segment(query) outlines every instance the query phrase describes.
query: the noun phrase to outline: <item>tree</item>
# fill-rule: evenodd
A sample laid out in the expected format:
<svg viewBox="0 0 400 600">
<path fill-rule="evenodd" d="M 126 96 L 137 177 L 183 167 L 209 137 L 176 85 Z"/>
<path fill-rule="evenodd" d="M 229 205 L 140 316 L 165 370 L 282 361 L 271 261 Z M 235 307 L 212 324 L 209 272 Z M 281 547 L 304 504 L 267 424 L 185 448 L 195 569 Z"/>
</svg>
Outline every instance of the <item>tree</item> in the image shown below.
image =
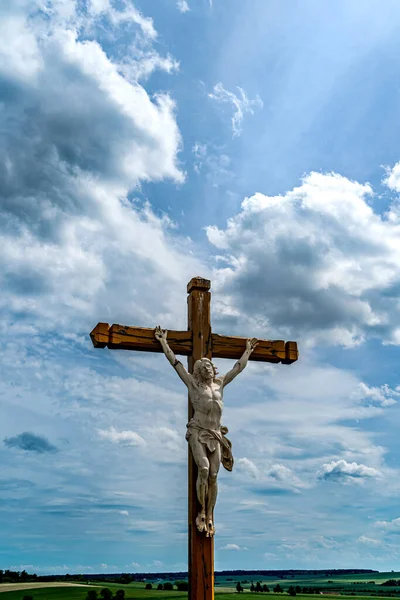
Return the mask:
<svg viewBox="0 0 400 600">
<path fill-rule="evenodd" d="M 268 592 L 270 591 L 267 585 L 268 584 L 263 584 L 263 592 Z"/>
<path fill-rule="evenodd" d="M 289 587 L 288 594 L 291 596 L 296 596 L 296 591 L 293 585 Z"/>
<path fill-rule="evenodd" d="M 255 591 L 255 587 L 253 583 L 252 583 L 250 587 L 250 591 L 253 592 Z"/>
<path fill-rule="evenodd" d="M 86 598 L 86 600 L 97 600 L 97 591 L 92 589 L 93 590 L 88 590 Z"/>
<path fill-rule="evenodd" d="M 157 587 L 157 590 L 163 590 L 164 588 L 163 589 L 163 584 L 161 583 L 159 583 Z"/>
<path fill-rule="evenodd" d="M 258 581 L 256 584 L 255 591 L 258 592 L 262 592 L 261 582 Z"/>
<path fill-rule="evenodd" d="M 147 583 L 145 586 L 145 589 L 150 590 L 151 590 L 153 586 L 152 585 L 151 583 Z"/>
<path fill-rule="evenodd" d="M 173 590 L 173 584 L 170 582 L 165 582 L 164 585 L 164 590 L 168 590 L 169 591 Z"/>
<path fill-rule="evenodd" d="M 115 600 L 124 600 L 125 598 L 125 591 L 121 589 L 115 593 Z"/>
<path fill-rule="evenodd" d="M 273 591 L 276 593 L 282 593 L 283 591 L 282 586 L 281 588 L 280 584 L 278 584 L 274 587 Z"/>
<path fill-rule="evenodd" d="M 100 591 L 100 595 L 103 599 L 104 600 L 112 600 L 112 593 L 109 588 L 104 588 Z"/>
<path fill-rule="evenodd" d="M 243 587 L 241 585 L 240 581 L 238 581 L 236 587 L 236 589 L 238 593 L 243 592 Z"/>
<path fill-rule="evenodd" d="M 181 580 L 179 581 L 175 581 L 175 585 L 176 585 L 178 591 L 188 591 L 189 587 L 188 582 L 183 580 L 181 582 Z"/>
</svg>

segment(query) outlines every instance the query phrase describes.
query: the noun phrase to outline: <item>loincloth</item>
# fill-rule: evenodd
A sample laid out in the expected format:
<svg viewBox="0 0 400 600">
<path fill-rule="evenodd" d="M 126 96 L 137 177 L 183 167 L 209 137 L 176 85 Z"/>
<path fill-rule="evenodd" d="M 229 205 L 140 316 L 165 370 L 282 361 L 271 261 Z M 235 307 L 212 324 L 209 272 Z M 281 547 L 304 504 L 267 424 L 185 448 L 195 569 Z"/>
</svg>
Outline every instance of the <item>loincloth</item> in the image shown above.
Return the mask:
<svg viewBox="0 0 400 600">
<path fill-rule="evenodd" d="M 215 452 L 218 443 L 221 448 L 221 462 L 224 468 L 229 471 L 232 471 L 234 462 L 232 451 L 232 444 L 230 440 L 224 436 L 228 432 L 228 428 L 223 426 L 218 430 L 204 428 L 193 422 L 188 422 L 187 427 L 186 440 L 188 441 L 195 430 L 197 433 L 197 438 L 199 442 L 205 445 L 210 452 Z"/>
</svg>

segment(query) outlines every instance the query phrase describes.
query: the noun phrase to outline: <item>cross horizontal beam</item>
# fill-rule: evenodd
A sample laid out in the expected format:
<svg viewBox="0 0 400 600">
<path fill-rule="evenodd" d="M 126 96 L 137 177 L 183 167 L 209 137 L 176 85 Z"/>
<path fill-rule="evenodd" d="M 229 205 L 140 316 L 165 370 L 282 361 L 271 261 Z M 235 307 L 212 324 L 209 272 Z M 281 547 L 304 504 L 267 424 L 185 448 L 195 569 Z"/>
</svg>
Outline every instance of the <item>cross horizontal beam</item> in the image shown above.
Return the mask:
<svg viewBox="0 0 400 600">
<path fill-rule="evenodd" d="M 150 352 L 162 352 L 161 344 L 154 337 L 154 329 L 138 327 L 132 327 L 115 324 L 110 326 L 106 323 L 98 323 L 90 334 L 93 345 L 97 348 L 123 349 Z M 250 360 L 274 363 L 290 364 L 298 360 L 297 342 L 286 342 L 279 340 L 272 341 L 260 339 L 258 345 L 250 356 Z M 246 348 L 246 338 L 211 334 L 211 353 L 213 358 L 221 358 L 236 359 L 240 358 Z M 175 354 L 190 356 L 193 348 L 192 337 L 192 332 L 168 330 L 168 343 Z"/>
</svg>

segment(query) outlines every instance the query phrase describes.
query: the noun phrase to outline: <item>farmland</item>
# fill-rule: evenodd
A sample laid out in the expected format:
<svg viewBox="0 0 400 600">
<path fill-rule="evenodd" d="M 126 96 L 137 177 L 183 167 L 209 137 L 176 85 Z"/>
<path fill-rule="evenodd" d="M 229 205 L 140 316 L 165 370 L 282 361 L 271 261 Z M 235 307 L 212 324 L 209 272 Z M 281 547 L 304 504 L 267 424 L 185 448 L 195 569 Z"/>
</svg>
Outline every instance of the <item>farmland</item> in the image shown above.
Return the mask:
<svg viewBox="0 0 400 600">
<path fill-rule="evenodd" d="M 269 587 L 270 592 L 266 592 L 261 595 L 273 597 L 277 600 L 287 598 L 290 589 L 297 590 L 296 595 L 299 600 L 315 599 L 316 594 L 329 595 L 330 600 L 354 600 L 354 595 L 360 600 L 383 597 L 400 597 L 400 586 L 381 585 L 389 580 L 400 580 L 400 573 L 375 573 L 329 575 L 325 574 L 310 574 L 306 573 L 276 577 L 257 574 L 248 574 L 216 576 L 215 596 L 219 600 L 230 598 L 236 593 L 236 585 L 239 580 L 244 588 L 244 594 L 249 594 L 251 585 L 258 582 Z M 21 600 L 25 594 L 30 594 L 34 600 L 85 600 L 89 589 L 100 590 L 106 586 L 113 594 L 120 589 L 124 590 L 126 600 L 141 599 L 170 599 L 187 598 L 187 593 L 175 590 L 156 590 L 157 586 L 162 580 L 151 580 L 153 590 L 145 589 L 146 581 L 134 582 L 127 585 L 105 581 L 97 581 L 84 584 L 71 582 L 67 584 L 54 582 L 23 584 L 0 584 L 1 600 Z M 273 590 L 278 584 L 284 592 L 274 594 Z M 304 589 L 312 589 L 312 594 L 304 593 Z"/>
</svg>

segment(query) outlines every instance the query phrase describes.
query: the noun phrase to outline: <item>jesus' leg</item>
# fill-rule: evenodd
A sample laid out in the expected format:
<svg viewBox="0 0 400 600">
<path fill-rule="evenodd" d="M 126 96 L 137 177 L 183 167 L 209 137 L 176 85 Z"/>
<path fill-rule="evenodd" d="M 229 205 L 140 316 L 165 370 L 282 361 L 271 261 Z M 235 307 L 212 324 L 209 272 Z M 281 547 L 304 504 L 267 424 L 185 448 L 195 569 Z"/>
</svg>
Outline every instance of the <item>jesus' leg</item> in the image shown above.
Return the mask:
<svg viewBox="0 0 400 600">
<path fill-rule="evenodd" d="M 209 478 L 209 461 L 207 457 L 207 452 L 205 447 L 202 443 L 198 441 L 197 436 L 191 434 L 190 441 L 190 445 L 194 459 L 198 469 L 198 473 L 196 485 L 197 496 L 201 507 L 201 509 L 196 519 L 196 525 L 199 531 L 207 532 L 206 511 L 206 505 L 208 492 Z"/>
<path fill-rule="evenodd" d="M 207 536 L 213 537 L 215 530 L 213 520 L 213 512 L 216 502 L 218 490 L 217 477 L 221 461 L 221 447 L 218 443 L 216 449 L 208 455 L 210 466 L 208 484 L 207 511 L 206 517 L 207 525 Z"/>
</svg>

